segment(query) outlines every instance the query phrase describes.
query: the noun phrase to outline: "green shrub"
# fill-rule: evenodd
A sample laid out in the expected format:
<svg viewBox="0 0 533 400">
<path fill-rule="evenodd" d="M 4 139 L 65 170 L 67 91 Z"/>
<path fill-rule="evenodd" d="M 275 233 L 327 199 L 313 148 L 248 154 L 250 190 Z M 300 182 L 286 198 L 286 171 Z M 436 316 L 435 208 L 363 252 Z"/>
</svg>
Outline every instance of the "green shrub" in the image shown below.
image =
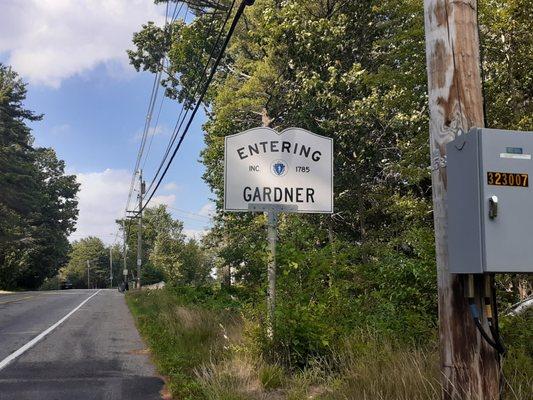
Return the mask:
<svg viewBox="0 0 533 400">
<path fill-rule="evenodd" d="M 437 342 L 435 338 L 422 341 L 408 340 L 398 331 L 396 335 L 384 334 L 384 327 L 378 324 L 347 328 L 349 319 L 338 319 L 338 326 L 328 328 L 321 324 L 334 324 L 335 318 L 329 315 L 326 299 L 312 303 L 307 307 L 290 309 L 289 304 L 297 305 L 303 299 L 296 295 L 283 301 L 282 314 L 291 316 L 292 322 L 279 323 L 278 336 L 318 342 L 324 337 L 337 338 L 313 354 L 305 349 L 311 342 L 293 342 L 290 349 L 279 347 L 282 341 L 267 339 L 260 324 L 261 306 L 248 302 L 236 313 L 238 288 L 228 292 L 213 288 L 181 288 L 175 287 L 162 290 L 128 293 L 127 299 L 141 333 L 149 345 L 160 373 L 166 376 L 171 393 L 179 399 L 210 400 L 254 400 L 258 399 L 301 400 L 313 399 L 320 400 L 373 399 L 392 400 L 432 400 L 440 397 L 440 377 Z M 533 385 L 533 310 L 519 317 L 507 317 L 502 320 L 502 335 L 508 344 L 509 352 L 503 363 L 506 381 L 505 400 L 529 400 Z M 303 363 L 296 352 L 297 346 L 307 352 Z M 339 304 L 334 312 L 338 316 L 345 305 Z M 384 318 L 385 312 L 380 309 L 374 315 Z M 335 308 L 335 297 L 331 294 L 331 309 Z M 405 315 L 396 316 L 402 322 Z M 314 328 L 318 329 L 318 333 L 309 332 Z M 295 357 L 297 361 L 283 357 Z M 308 330 L 299 329 L 306 325 Z"/>
<path fill-rule="evenodd" d="M 203 308 L 197 306 L 185 307 L 183 299 L 175 295 L 175 290 L 164 290 L 128 293 L 127 300 L 131 310 L 136 319 L 138 327 L 153 352 L 157 367 L 162 374 L 169 377 L 169 388 L 172 393 L 182 399 L 200 400 L 205 398 L 202 387 L 195 378 L 195 368 L 211 360 L 216 360 L 223 356 L 225 342 L 224 337 L 233 332 L 233 325 L 238 324 L 238 320 L 231 312 L 220 310 L 216 311 Z M 188 290 L 182 293 L 190 294 Z"/>
<path fill-rule="evenodd" d="M 530 309 L 522 315 L 516 316 L 508 316 L 501 319 L 501 335 L 507 347 L 507 353 L 502 361 L 505 384 L 505 392 L 509 399 L 525 399 L 533 393 L 533 310 Z"/>
<path fill-rule="evenodd" d="M 51 278 L 46 278 L 43 283 L 40 287 L 39 290 L 58 290 L 60 285 L 60 281 L 59 276 L 55 276 Z"/>
<path fill-rule="evenodd" d="M 281 388 L 283 386 L 285 378 L 285 372 L 280 366 L 276 365 L 264 364 L 259 370 L 259 378 L 264 389 L 268 391 L 275 389 Z"/>
</svg>

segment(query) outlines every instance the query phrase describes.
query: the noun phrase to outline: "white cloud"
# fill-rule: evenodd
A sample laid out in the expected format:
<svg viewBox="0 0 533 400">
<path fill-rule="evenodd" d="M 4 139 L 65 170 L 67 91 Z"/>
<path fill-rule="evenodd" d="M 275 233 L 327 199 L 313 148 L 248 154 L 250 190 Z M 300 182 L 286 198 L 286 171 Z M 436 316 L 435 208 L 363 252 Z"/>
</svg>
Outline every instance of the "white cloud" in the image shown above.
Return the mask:
<svg viewBox="0 0 533 400">
<path fill-rule="evenodd" d="M 178 186 L 175 182 L 171 182 L 169 183 L 168 183 L 163 186 L 163 190 L 166 191 L 176 191 L 180 188 Z"/>
<path fill-rule="evenodd" d="M 166 127 L 163 125 L 159 125 L 157 126 L 153 126 L 148 129 L 148 137 L 162 135 L 167 133 Z"/>
<path fill-rule="evenodd" d="M 117 170 L 107 169 L 102 172 L 82 173 L 77 173 L 77 179 L 80 184 L 80 191 L 78 195 L 79 205 L 79 214 L 76 233 L 72 235 L 72 239 L 79 239 L 88 236 L 95 236 L 99 237 L 107 243 L 113 242 L 114 236 L 112 235 L 116 230 L 116 225 L 115 220 L 123 217 L 125 204 L 129 190 L 131 178 L 131 173 L 125 170 Z"/>
<path fill-rule="evenodd" d="M 207 227 L 206 229 L 183 229 L 183 234 L 189 239 L 194 239 L 198 241 L 202 239 L 208 231 Z"/>
<path fill-rule="evenodd" d="M 206 203 L 198 212 L 198 214 L 209 218 L 213 217 L 216 208 L 214 203 L 212 202 L 208 202 L 210 203 Z"/>
<path fill-rule="evenodd" d="M 131 179 L 131 172 L 124 170 L 107 169 L 101 172 L 76 173 L 77 179 L 80 184 L 80 191 L 78 195 L 79 207 L 79 214 L 76 231 L 71 236 L 70 240 L 78 240 L 88 236 L 97 236 L 107 244 L 113 243 L 117 229 L 116 220 L 123 218 L 125 204 L 129 191 Z M 189 238 L 200 240 L 209 229 L 209 221 L 193 220 L 193 223 L 186 218 L 187 222 L 183 233 Z M 153 197 L 149 205 L 151 207 L 163 204 L 173 207 L 177 198 L 175 194 L 161 194 Z M 214 209 L 213 203 L 208 203 L 201 208 L 198 214 L 210 217 Z M 179 187 L 173 181 L 164 186 L 165 190 Z M 200 223 L 208 225 L 201 228 L 196 228 Z"/>
<path fill-rule="evenodd" d="M 153 126 L 148 129 L 148 138 L 159 136 L 167 135 L 169 132 L 167 128 L 162 124 L 157 126 Z M 134 135 L 133 140 L 135 142 L 140 142 L 143 136 L 143 132 L 144 131 L 140 130 Z"/>
<path fill-rule="evenodd" d="M 164 205 L 171 206 L 175 203 L 176 199 L 176 195 L 171 194 L 173 195 L 164 195 L 154 196 L 150 202 L 148 207 L 155 207 L 159 205 Z"/>
<path fill-rule="evenodd" d="M 54 126 L 50 130 L 52 134 L 57 135 L 65 134 L 71 130 L 71 126 L 69 124 L 65 123 L 66 124 L 62 124 Z"/>
<path fill-rule="evenodd" d="M 34 83 L 58 88 L 63 80 L 90 70 L 101 64 L 107 64 L 114 74 L 118 64 L 121 70 L 127 68 L 127 60 L 126 49 L 132 48 L 131 40 L 133 33 L 139 30 L 142 24 L 150 20 L 162 25 L 164 18 L 164 7 L 155 5 L 152 0 L 2 0 L 0 17 L 0 53 L 7 53 L 7 62 L 26 79 Z"/>
</svg>

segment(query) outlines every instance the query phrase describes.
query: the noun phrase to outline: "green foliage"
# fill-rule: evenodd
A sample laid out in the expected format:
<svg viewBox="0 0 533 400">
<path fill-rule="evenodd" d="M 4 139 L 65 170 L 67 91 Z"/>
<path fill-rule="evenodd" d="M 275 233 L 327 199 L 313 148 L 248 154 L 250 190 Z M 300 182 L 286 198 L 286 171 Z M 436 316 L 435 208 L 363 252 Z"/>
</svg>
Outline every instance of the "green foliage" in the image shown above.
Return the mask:
<svg viewBox="0 0 533 400">
<path fill-rule="evenodd" d="M 143 284 L 155 283 L 163 280 L 171 284 L 196 284 L 201 285 L 209 281 L 211 264 L 203 249 L 195 240 L 187 240 L 183 232 L 183 222 L 174 219 L 164 205 L 147 208 L 143 215 L 143 221 L 142 240 L 143 244 L 142 253 L 142 274 Z M 135 221 L 129 219 L 126 223 L 126 229 L 128 249 L 128 265 L 133 266 L 137 264 L 138 225 Z M 123 230 L 123 220 L 116 220 L 119 227 Z"/>
<path fill-rule="evenodd" d="M 182 232 L 184 226 L 180 221 L 174 220 L 164 206 L 160 206 L 152 209 L 147 209 L 144 218 L 143 239 L 143 250 L 144 256 L 143 265 L 147 268 L 151 268 L 159 273 L 164 280 L 170 283 L 179 278 L 180 270 L 182 263 L 179 256 L 185 242 L 185 238 Z M 134 233 L 132 232 L 134 242 L 136 248 L 136 228 Z"/>
<path fill-rule="evenodd" d="M 404 240 L 397 239 L 398 245 L 394 247 L 378 243 L 362 246 L 342 242 L 326 245 L 317 245 L 318 239 L 309 237 L 316 234 L 312 226 L 300 225 L 298 230 L 292 225 L 291 231 L 281 240 L 279 262 L 278 294 L 275 342 L 265 341 L 266 346 L 273 345 L 277 357 L 293 365 L 306 365 L 313 357 L 329 355 L 331 348 L 335 346 L 355 329 L 369 328 L 386 337 L 390 337 L 401 342 L 425 344 L 433 339 L 436 326 L 436 294 L 433 241 L 432 232 L 428 229 L 419 229 L 406 232 Z M 307 243 L 316 243 L 312 247 Z"/>
<path fill-rule="evenodd" d="M 274 338 L 270 341 L 264 328 L 252 329 L 253 342 L 267 360 L 305 369 L 316 359 L 330 359 L 352 330 L 368 330 L 402 345 L 428 346 L 435 339 L 437 318 L 435 257 L 433 241 L 428 139 L 428 114 L 422 5 L 416 0 L 358 1 L 257 0 L 253 6 L 247 8 L 204 100 L 208 118 L 204 126 L 206 147 L 201 156 L 206 168 L 204 178 L 215 195 L 217 210 L 214 226 L 203 242 L 222 283 L 236 285 L 238 299 L 246 304 L 246 316 L 259 327 L 265 319 L 266 264 L 265 217 L 260 214 L 227 214 L 222 211 L 224 136 L 264 124 L 279 130 L 295 125 L 334 139 L 335 209 L 331 216 L 283 215 L 279 227 L 277 301 Z M 480 15 L 489 123 L 505 128 L 531 129 L 531 36 L 529 27 L 531 0 L 493 1 L 481 4 Z M 168 77 L 164 82 L 169 96 L 192 104 L 199 77 L 225 13 L 209 13 L 207 5 L 198 8 L 192 21 L 176 21 L 165 31 L 147 25 L 136 35 L 130 60 L 137 69 L 158 70 L 162 52 L 168 52 Z M 506 277 L 499 281 L 505 303 L 516 302 L 524 277 Z M 430 398 L 432 387 L 424 385 L 415 398 Z M 389 398 L 388 386 L 372 393 L 375 398 Z"/>
<path fill-rule="evenodd" d="M 58 290 L 60 287 L 60 279 L 59 274 L 55 276 L 50 278 L 45 279 L 45 280 L 40 287 L 39 290 Z"/>
<path fill-rule="evenodd" d="M 196 306 L 186 307 L 188 296 L 195 296 L 191 288 L 184 288 L 183 291 L 166 289 L 152 292 L 136 292 L 128 294 L 127 300 L 131 310 L 136 319 L 138 328 L 146 339 L 152 351 L 159 370 L 171 379 L 169 387 L 172 393 L 181 399 L 200 400 L 206 397 L 200 384 L 196 379 L 195 369 L 205 363 L 215 361 L 222 355 L 225 343 L 221 339 L 226 332 L 231 331 L 238 320 L 232 312 L 218 308 L 206 309 Z M 200 291 L 197 298 L 206 298 L 205 294 Z"/>
<path fill-rule="evenodd" d="M 185 305 L 197 305 L 208 310 L 226 310 L 230 309 L 239 310 L 243 304 L 241 296 L 238 296 L 239 292 L 238 288 L 232 288 L 228 289 L 224 288 L 219 288 L 209 285 L 204 286 L 171 286 L 166 288 L 166 291 L 170 293 L 177 303 Z"/>
<path fill-rule="evenodd" d="M 506 391 L 511 399 L 513 393 L 518 397 L 522 396 L 526 398 L 532 393 L 533 387 L 533 310 L 530 309 L 523 314 L 518 316 L 508 316 L 503 318 L 501 322 L 501 334 L 505 343 L 508 348 L 508 352 L 505 356 L 502 361 L 506 383 Z"/>
<path fill-rule="evenodd" d="M 270 365 L 266 364 L 260 368 L 259 373 L 259 378 L 264 389 L 268 391 L 282 387 L 284 383 L 285 379 L 285 372 L 280 366 L 276 365 Z"/>
<path fill-rule="evenodd" d="M 42 117 L 24 108 L 23 103 L 26 96 L 26 86 L 12 69 L 0 64 L 0 185 L 2 189 L 0 195 L 0 288 L 17 288 L 36 289 L 48 278 L 53 277 L 61 266 L 65 264 L 69 247 L 67 236 L 73 231 L 78 212 L 76 198 L 78 187 L 74 175 L 65 175 L 65 163 L 57 158 L 53 149 L 37 148 L 33 147 L 33 138 L 25 121 L 38 121 Z"/>
<path fill-rule="evenodd" d="M 312 398 L 319 400 L 353 399 L 428 400 L 439 398 L 441 389 L 436 340 L 430 340 L 425 345 L 408 343 L 397 337 L 388 337 L 370 329 L 355 329 L 330 349 L 330 357 L 314 357 L 306 368 L 290 370 L 279 364 L 268 362 L 254 351 L 256 335 L 249 335 L 257 330 L 257 322 L 251 320 L 248 305 L 243 305 L 234 299 L 245 294 L 238 290 L 216 290 L 210 287 L 195 288 L 187 286 L 167 288 L 155 291 L 128 293 L 127 300 L 142 334 L 149 346 L 160 373 L 168 378 L 168 385 L 172 395 L 181 399 L 219 400 L 224 399 L 257 399 L 302 400 Z M 506 380 L 505 399 L 529 400 L 531 392 L 531 353 L 531 318 L 511 318 L 503 322 L 505 334 L 513 333 L 509 354 L 503 363 Z"/>
<path fill-rule="evenodd" d="M 60 271 L 61 278 L 71 282 L 75 288 L 87 288 L 88 281 L 87 280 L 89 273 L 89 283 L 90 287 L 107 287 L 109 280 L 109 253 L 101 240 L 95 237 L 88 237 L 72 243 L 72 247 L 69 258 L 68 264 Z M 91 265 L 88 269 L 87 262 Z"/>
<path fill-rule="evenodd" d="M 486 104 L 489 127 L 498 127 L 503 129 L 526 130 L 533 130 L 533 72 L 531 66 L 533 62 L 533 39 L 529 26 L 531 22 L 531 10 L 533 6 L 533 0 L 490 0 L 480 2 L 481 39 L 483 51 L 483 67 L 486 83 Z"/>
</svg>

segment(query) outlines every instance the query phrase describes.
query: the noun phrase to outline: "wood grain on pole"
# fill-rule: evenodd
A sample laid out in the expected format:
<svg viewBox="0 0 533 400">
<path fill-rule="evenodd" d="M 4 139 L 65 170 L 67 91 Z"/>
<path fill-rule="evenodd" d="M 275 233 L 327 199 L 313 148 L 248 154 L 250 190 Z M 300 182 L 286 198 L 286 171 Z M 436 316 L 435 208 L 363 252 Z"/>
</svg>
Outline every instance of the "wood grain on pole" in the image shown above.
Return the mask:
<svg viewBox="0 0 533 400">
<path fill-rule="evenodd" d="M 466 400 L 472 399 L 495 400 L 499 397 L 499 362 L 494 350 L 480 337 L 470 315 L 463 289 L 463 277 L 449 273 L 447 241 L 447 207 L 446 144 L 460 134 L 475 126 L 484 127 L 483 112 L 483 102 L 479 64 L 479 41 L 477 25 L 477 2 L 473 0 L 424 0 L 426 39 L 426 48 L 430 118 L 430 143 L 438 283 L 439 331 L 441 346 L 441 364 L 443 375 L 443 399 Z M 481 294 L 477 294 L 479 302 Z"/>
</svg>

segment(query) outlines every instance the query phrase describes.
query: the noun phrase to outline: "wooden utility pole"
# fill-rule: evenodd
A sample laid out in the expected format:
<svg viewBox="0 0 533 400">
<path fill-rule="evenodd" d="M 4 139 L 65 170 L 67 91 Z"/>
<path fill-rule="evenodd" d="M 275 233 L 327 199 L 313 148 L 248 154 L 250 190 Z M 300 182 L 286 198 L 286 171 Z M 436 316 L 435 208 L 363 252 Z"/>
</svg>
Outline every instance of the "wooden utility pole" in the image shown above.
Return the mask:
<svg viewBox="0 0 533 400">
<path fill-rule="evenodd" d="M 110 246 L 110 288 L 114 287 L 113 286 L 113 257 L 112 246 Z"/>
<path fill-rule="evenodd" d="M 142 214 L 143 200 L 143 196 L 145 189 L 145 185 L 142 178 L 142 169 L 139 172 L 139 197 L 138 195 L 139 203 L 138 225 L 137 240 L 137 289 L 141 289 L 141 276 L 142 254 Z"/>
<path fill-rule="evenodd" d="M 126 226 L 126 217 L 122 220 L 123 226 L 123 270 L 124 288 L 126 288 L 128 271 L 127 266 L 127 247 Z"/>
<path fill-rule="evenodd" d="M 87 265 L 87 288 L 90 289 L 90 261 L 88 260 L 86 261 Z"/>
<path fill-rule="evenodd" d="M 430 122 L 430 143 L 438 283 L 439 327 L 442 372 L 443 376 L 443 399 L 464 400 L 496 400 L 499 396 L 499 361 L 495 350 L 482 339 L 469 312 L 465 291 L 467 276 L 452 275 L 448 270 L 446 144 L 472 127 L 484 127 L 477 19 L 477 0 L 424 0 Z M 480 306 L 483 276 L 475 276 L 475 300 Z"/>
</svg>

